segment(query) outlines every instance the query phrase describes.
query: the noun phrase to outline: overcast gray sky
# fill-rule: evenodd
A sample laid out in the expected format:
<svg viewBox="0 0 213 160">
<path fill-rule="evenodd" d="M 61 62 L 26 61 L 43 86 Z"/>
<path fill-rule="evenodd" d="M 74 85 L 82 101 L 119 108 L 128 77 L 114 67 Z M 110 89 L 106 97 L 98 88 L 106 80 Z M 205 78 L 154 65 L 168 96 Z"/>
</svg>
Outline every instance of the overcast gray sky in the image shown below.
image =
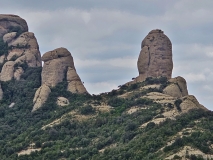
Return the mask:
<svg viewBox="0 0 213 160">
<path fill-rule="evenodd" d="M 213 1 L 209 0 L 138 0 L 110 0 L 106 1 L 96 0 L 20 0 L 0 0 L 1 14 L 16 14 L 23 18 L 27 21 L 30 32 L 34 32 L 39 44 L 41 54 L 59 47 L 65 47 L 72 53 L 77 71 L 89 92 L 93 94 L 110 91 L 118 86 L 127 82 L 138 75 L 137 66 L 137 59 L 139 55 L 141 42 L 151 29 L 161 29 L 170 39 L 173 45 L 173 59 L 174 67 L 172 77 L 181 76 L 187 80 L 189 94 L 195 95 L 199 102 L 208 108 L 213 110 L 212 100 L 213 101 L 213 40 Z"/>
</svg>

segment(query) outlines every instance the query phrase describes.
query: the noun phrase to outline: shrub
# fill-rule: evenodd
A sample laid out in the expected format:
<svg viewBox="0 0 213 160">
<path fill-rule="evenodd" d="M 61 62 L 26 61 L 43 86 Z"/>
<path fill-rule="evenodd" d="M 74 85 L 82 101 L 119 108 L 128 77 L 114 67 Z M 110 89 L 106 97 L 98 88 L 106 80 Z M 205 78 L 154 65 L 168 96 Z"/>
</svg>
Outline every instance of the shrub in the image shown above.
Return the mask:
<svg viewBox="0 0 213 160">
<path fill-rule="evenodd" d="M 153 122 L 149 122 L 146 127 L 146 129 L 153 129 L 151 128 L 155 127 L 155 123 Z"/>
<path fill-rule="evenodd" d="M 85 106 L 80 108 L 80 113 L 84 115 L 92 114 L 95 113 L 95 109 L 90 105 Z"/>
<path fill-rule="evenodd" d="M 181 110 L 180 104 L 182 103 L 182 100 L 181 99 L 177 99 L 175 102 L 175 105 L 178 111 L 182 111 Z"/>
<path fill-rule="evenodd" d="M 6 42 L 5 44 L 2 38 L 0 38 L 0 56 L 5 54 L 6 56 L 8 53 L 8 45 Z"/>
</svg>

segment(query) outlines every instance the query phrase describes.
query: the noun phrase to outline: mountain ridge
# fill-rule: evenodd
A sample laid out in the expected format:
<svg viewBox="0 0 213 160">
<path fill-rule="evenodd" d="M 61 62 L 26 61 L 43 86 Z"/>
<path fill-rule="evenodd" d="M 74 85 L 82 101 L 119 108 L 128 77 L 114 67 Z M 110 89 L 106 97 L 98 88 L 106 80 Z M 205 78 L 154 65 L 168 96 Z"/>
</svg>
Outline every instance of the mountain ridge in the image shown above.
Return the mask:
<svg viewBox="0 0 213 160">
<path fill-rule="evenodd" d="M 187 85 L 186 80 L 182 77 L 171 77 L 173 67 L 172 54 L 172 46 L 171 42 L 164 32 L 158 29 L 150 31 L 141 44 L 141 49 L 137 63 L 138 65 L 139 76 L 127 83 L 119 86 L 119 89 L 97 95 L 91 95 L 88 93 L 76 71 L 71 53 L 66 48 L 58 48 L 51 51 L 47 52 L 41 57 L 38 44 L 34 34 L 28 31 L 28 27 L 24 28 L 26 21 L 17 16 L 9 15 L 0 15 L 0 32 L 2 36 L 0 43 L 1 76 L 0 105 L 0 155 L 1 159 L 18 159 L 22 160 L 27 159 L 77 159 L 81 160 L 92 159 L 166 159 L 209 159 L 213 158 L 213 138 L 212 129 L 213 113 L 200 104 L 194 95 L 188 95 Z M 45 61 L 43 67 L 41 65 L 41 60 Z M 24 24 L 20 26 L 20 21 Z M 18 18 L 15 22 L 14 18 Z"/>
</svg>

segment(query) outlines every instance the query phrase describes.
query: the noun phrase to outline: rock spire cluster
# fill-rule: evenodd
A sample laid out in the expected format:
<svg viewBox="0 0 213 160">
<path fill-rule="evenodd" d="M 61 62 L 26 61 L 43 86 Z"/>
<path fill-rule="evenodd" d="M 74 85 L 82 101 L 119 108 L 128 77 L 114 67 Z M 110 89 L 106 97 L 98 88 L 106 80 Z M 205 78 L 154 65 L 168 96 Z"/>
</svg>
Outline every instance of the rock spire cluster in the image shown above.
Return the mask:
<svg viewBox="0 0 213 160">
<path fill-rule="evenodd" d="M 33 101 L 33 107 L 32 111 L 35 111 L 43 105 L 51 92 L 51 88 L 56 86 L 59 82 L 67 81 L 67 91 L 79 94 L 85 94 L 87 91 L 76 71 L 73 58 L 70 52 L 65 48 L 58 48 L 51 51 L 47 52 L 41 57 L 38 44 L 34 33 L 28 31 L 28 26 L 25 20 L 16 15 L 7 15 L 1 14 L 0 17 L 0 81 L 9 81 L 13 79 L 17 81 L 23 80 L 22 76 L 26 69 L 30 67 L 42 67 L 41 80 L 41 85 L 35 93 Z M 127 84 L 130 84 L 145 81 L 149 77 L 167 77 L 168 81 L 168 85 L 163 88 L 161 94 L 168 95 L 177 99 L 182 99 L 186 109 L 188 104 L 195 104 L 196 107 L 200 105 L 193 96 L 188 95 L 186 80 L 182 77 L 179 76 L 172 79 L 173 60 L 172 62 L 172 43 L 162 30 L 157 29 L 149 32 L 147 36 L 143 40 L 141 44 L 141 49 L 137 63 L 139 74 L 135 79 Z M 59 106 L 65 106 L 69 104 L 69 100 L 64 97 L 58 97 L 56 101 Z M 0 83 L 0 101 L 4 95 L 4 94 Z M 42 61 L 44 62 L 43 67 L 42 66 Z"/>
<path fill-rule="evenodd" d="M 67 90 L 73 93 L 77 93 L 82 94 L 87 92 L 81 80 L 76 71 L 74 64 L 73 58 L 71 54 L 67 49 L 63 48 L 58 48 L 52 51 L 47 52 L 41 57 L 38 44 L 36 38 L 33 33 L 28 31 L 28 26 L 25 20 L 20 17 L 16 15 L 11 15 L 1 14 L 0 17 L 0 73 L 0 81 L 9 81 L 13 79 L 17 80 L 17 81 L 21 80 L 21 75 L 25 72 L 26 68 L 31 67 L 42 67 L 42 60 L 44 63 L 41 75 L 42 79 L 42 83 L 41 87 L 37 89 L 33 102 L 34 104 L 33 111 L 41 107 L 48 97 L 52 87 L 55 87 L 59 82 L 66 81 L 68 85 Z M 0 84 L 0 100 L 4 95 Z"/>
</svg>

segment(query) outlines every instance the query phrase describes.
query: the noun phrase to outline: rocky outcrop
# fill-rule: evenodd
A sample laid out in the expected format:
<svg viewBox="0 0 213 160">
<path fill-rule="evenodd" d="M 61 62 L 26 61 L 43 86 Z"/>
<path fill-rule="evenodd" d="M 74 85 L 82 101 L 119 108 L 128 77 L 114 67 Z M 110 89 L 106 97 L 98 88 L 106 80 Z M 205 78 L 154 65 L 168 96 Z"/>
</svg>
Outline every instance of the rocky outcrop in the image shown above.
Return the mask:
<svg viewBox="0 0 213 160">
<path fill-rule="evenodd" d="M 204 107 L 204 106 L 199 103 L 195 97 L 196 96 L 191 95 L 187 95 L 189 96 L 186 96 L 182 98 L 180 99 L 182 99 L 182 103 L 180 105 L 181 110 L 183 113 L 187 112 L 191 109 L 203 109 L 207 111 L 208 109 Z"/>
<path fill-rule="evenodd" d="M 46 84 L 47 86 L 52 87 L 56 86 L 58 83 L 64 81 L 62 80 L 67 78 L 66 77 L 67 68 L 70 67 L 75 69 L 74 65 L 73 58 L 68 50 L 64 48 L 59 48 L 52 51 L 50 51 L 46 53 L 42 56 L 42 61 L 44 61 L 44 63 L 42 71 L 42 84 Z"/>
<path fill-rule="evenodd" d="M 42 56 L 42 61 L 44 61 L 44 65 L 42 71 L 42 84 L 45 84 L 50 87 L 55 87 L 58 83 L 63 81 L 64 80 L 68 82 L 68 88 L 67 90 L 73 93 L 85 93 L 87 92 L 81 80 L 76 71 L 74 64 L 73 58 L 68 50 L 64 48 L 59 48 L 52 51 L 50 51 L 46 53 Z"/>
<path fill-rule="evenodd" d="M 42 71 L 42 85 L 44 85 L 50 88 L 55 86 L 59 83 L 63 81 L 67 81 L 68 85 L 67 90 L 73 93 L 77 93 L 81 94 L 83 93 L 87 93 L 87 92 L 81 80 L 76 71 L 74 64 L 73 58 L 71 54 L 67 49 L 63 48 L 57 48 L 57 49 L 45 53 L 42 57 L 42 61 L 44 61 L 44 63 Z M 39 103 L 35 106 L 34 104 L 33 111 L 34 111 L 42 106 L 42 104 L 46 101 L 39 101 Z M 46 95 L 50 93 L 48 89 Z M 43 97 L 41 96 L 35 95 L 35 97 Z M 35 92 L 38 93 L 39 95 L 39 92 Z M 37 89 L 40 90 L 40 89 L 41 88 Z"/>
<path fill-rule="evenodd" d="M 14 68 L 15 62 L 13 61 L 9 61 L 5 63 L 2 69 L 1 74 L 1 81 L 8 81 L 12 79 L 14 75 Z"/>
<path fill-rule="evenodd" d="M 65 106 L 69 105 L 69 100 L 67 98 L 63 97 L 58 97 L 57 100 L 57 102 L 56 102 L 58 106 Z"/>
<path fill-rule="evenodd" d="M 15 62 L 18 63 L 22 63 L 26 62 L 29 68 L 30 67 L 39 67 L 42 65 L 41 61 L 41 57 L 38 44 L 35 35 L 34 37 L 34 33 L 28 32 L 24 32 L 26 33 L 21 34 L 17 39 L 13 40 L 7 45 L 12 48 L 9 50 L 7 58 L 7 60 L 14 58 Z"/>
<path fill-rule="evenodd" d="M 3 81 L 8 81 L 15 77 L 16 80 L 20 80 L 21 76 L 24 72 L 24 70 L 28 67 L 39 67 L 42 65 L 41 61 L 41 57 L 38 44 L 36 39 L 33 33 L 29 32 L 28 31 L 28 27 L 26 21 L 18 16 L 14 15 L 0 15 L 0 38 L 2 38 L 5 44 L 7 49 L 3 55 L 0 55 L 0 63 L 1 67 L 3 65 L 1 72 L 1 76 L 0 80 Z"/>
<path fill-rule="evenodd" d="M 163 33 L 163 31 L 156 29 L 158 30 L 153 30 L 146 36 L 142 42 L 141 47 L 141 51 L 138 60 L 137 64 L 138 66 L 139 75 L 135 80 L 135 82 L 139 82 L 143 81 L 148 77 L 158 77 L 163 76 L 168 78 L 169 80 L 171 77 L 173 67 L 172 54 L 172 46 L 171 42 L 167 36 Z"/>
<path fill-rule="evenodd" d="M 68 67 L 67 74 L 67 78 L 68 86 L 67 90 L 73 93 L 85 93 L 87 92 L 86 89 L 82 83 L 80 78 L 76 72 L 74 68 L 70 67 Z"/>
<path fill-rule="evenodd" d="M 15 31 L 15 32 L 19 31 L 19 33 L 27 32 L 28 30 L 28 26 L 25 20 L 16 15 L 10 15 L 4 14 L 0 14 L 0 37 L 1 37 L 6 34 L 6 33 Z"/>
<path fill-rule="evenodd" d="M 181 97 L 187 96 L 188 94 L 187 86 L 186 81 L 183 77 L 177 76 L 179 77 L 169 79 L 170 84 L 165 88 L 164 87 L 163 93 L 169 95 L 173 96 L 174 97 L 180 98 Z"/>
<path fill-rule="evenodd" d="M 44 84 L 36 91 L 33 101 L 33 105 L 34 104 L 32 112 L 36 110 L 42 106 L 42 104 L 44 104 L 48 97 L 51 91 L 49 87 Z"/>
</svg>

